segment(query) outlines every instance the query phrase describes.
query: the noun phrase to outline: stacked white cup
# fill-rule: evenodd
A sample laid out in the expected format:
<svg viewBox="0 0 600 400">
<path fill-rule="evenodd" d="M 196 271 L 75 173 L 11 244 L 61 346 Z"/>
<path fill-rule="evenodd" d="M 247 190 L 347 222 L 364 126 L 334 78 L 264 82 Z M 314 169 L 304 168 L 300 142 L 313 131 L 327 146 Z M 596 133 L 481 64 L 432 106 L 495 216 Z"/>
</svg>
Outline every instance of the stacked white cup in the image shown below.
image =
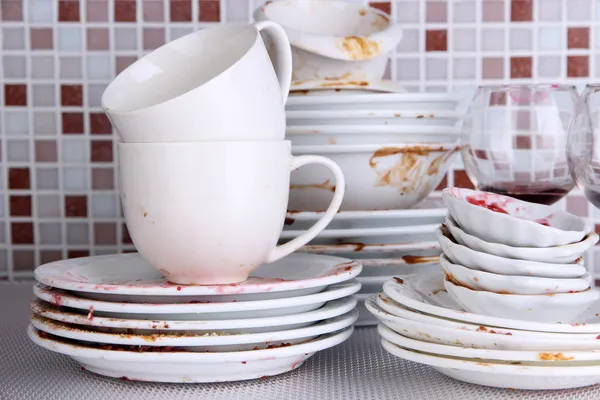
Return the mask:
<svg viewBox="0 0 600 400">
<path fill-rule="evenodd" d="M 318 156 L 291 156 L 291 141 L 284 140 L 286 125 L 285 104 L 291 83 L 292 65 L 290 46 L 284 30 L 275 22 L 265 21 L 254 24 L 224 24 L 195 32 L 165 45 L 137 61 L 122 72 L 107 88 L 102 99 L 102 105 L 119 136 L 118 150 L 121 199 L 127 226 L 134 244 L 141 255 L 172 282 L 180 284 L 225 284 L 243 282 L 260 264 L 272 262 L 302 247 L 326 227 L 339 209 L 344 193 L 345 183 L 342 171 L 332 160 Z M 304 234 L 285 244 L 276 246 L 286 217 L 291 170 L 307 164 L 319 164 L 331 170 L 335 178 L 335 194 L 326 213 Z M 260 34 L 266 35 L 273 42 L 274 68 Z"/>
</svg>

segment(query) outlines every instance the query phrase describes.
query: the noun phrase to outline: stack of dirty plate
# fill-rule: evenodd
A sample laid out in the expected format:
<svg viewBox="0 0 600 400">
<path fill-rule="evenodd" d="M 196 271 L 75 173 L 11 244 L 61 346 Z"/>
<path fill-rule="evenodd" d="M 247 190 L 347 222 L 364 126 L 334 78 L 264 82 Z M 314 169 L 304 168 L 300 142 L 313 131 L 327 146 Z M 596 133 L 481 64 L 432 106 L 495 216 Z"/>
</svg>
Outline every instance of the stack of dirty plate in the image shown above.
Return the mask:
<svg viewBox="0 0 600 400">
<path fill-rule="evenodd" d="M 314 90 L 305 95 L 290 96 L 286 105 L 287 124 L 287 138 L 292 141 L 293 155 L 315 154 L 330 158 L 342 168 L 346 181 L 346 193 L 340 210 L 330 225 L 302 250 L 314 253 L 333 254 L 359 260 L 363 265 L 361 297 L 378 292 L 383 282 L 395 274 L 413 272 L 418 267 L 437 262 L 440 251 L 434 233 L 445 218 L 446 210 L 439 197 L 426 199 L 441 182 L 459 149 L 459 124 L 462 114 L 462 97 L 450 94 L 388 93 L 355 93 L 349 88 L 338 92 L 316 95 L 321 90 Z M 283 242 L 301 234 L 324 212 L 333 195 L 333 179 L 326 169 L 308 166 L 292 173 L 288 215 L 282 237 Z M 376 320 L 368 313 L 362 312 L 358 325 L 376 324 Z"/>
<path fill-rule="evenodd" d="M 358 315 L 354 294 L 361 288 L 355 278 L 363 269 L 359 263 L 331 256 L 297 253 L 257 269 L 249 279 L 239 284 L 198 286 L 172 284 L 136 253 L 65 260 L 43 265 L 34 272 L 39 283 L 34 287 L 35 298 L 31 304 L 32 315 L 28 333 L 32 341 L 48 350 L 68 355 L 89 371 L 120 379 L 162 382 L 210 382 L 244 380 L 279 374 L 296 369 L 315 353 L 343 342 L 351 335 Z"/>
<path fill-rule="evenodd" d="M 451 188 L 443 192 L 450 216 L 443 230 L 438 233 L 444 254 L 441 258 L 441 266 L 431 266 L 421 274 L 397 276 L 385 283 L 382 292 L 369 297 L 365 306 L 381 323 L 378 327 L 384 349 L 398 357 L 430 366 L 455 379 L 482 385 L 518 389 L 564 389 L 600 383 L 600 292 L 591 287 L 584 265 L 579 261 L 581 253 L 595 244 L 598 238 L 587 221 L 552 207 L 529 203 L 491 193 Z M 478 243 L 477 251 L 467 247 L 463 242 Z M 470 267 L 454 264 L 458 258 Z"/>
</svg>

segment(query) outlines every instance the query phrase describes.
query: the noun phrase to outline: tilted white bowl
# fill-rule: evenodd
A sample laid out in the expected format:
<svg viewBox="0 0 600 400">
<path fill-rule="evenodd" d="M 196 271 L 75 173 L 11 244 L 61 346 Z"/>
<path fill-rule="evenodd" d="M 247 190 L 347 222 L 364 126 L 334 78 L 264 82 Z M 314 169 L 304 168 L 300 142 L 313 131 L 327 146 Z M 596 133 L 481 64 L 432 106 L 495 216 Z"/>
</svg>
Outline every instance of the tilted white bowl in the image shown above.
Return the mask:
<svg viewBox="0 0 600 400">
<path fill-rule="evenodd" d="M 486 291 L 476 291 L 454 284 L 445 278 L 444 287 L 450 296 L 464 309 L 473 313 L 495 317 L 539 322 L 564 323 L 575 321 L 594 303 L 598 300 L 600 292 L 593 290 L 571 293 L 547 295 L 527 295 L 499 294 Z"/>
<path fill-rule="evenodd" d="M 443 252 L 449 260 L 456 264 L 462 265 L 468 268 L 485 271 L 498 274 L 522 276 L 533 276 L 553 278 L 577 278 L 583 276 L 587 271 L 582 261 L 569 264 L 557 264 L 506 258 L 473 250 L 466 246 L 454 242 L 452 237 L 443 225 L 436 233 L 439 242 Z"/>
<path fill-rule="evenodd" d="M 336 162 L 342 169 L 346 178 L 346 193 L 340 210 L 375 210 L 411 208 L 427 197 L 438 185 L 445 175 L 453 158 L 461 146 L 454 144 L 421 144 L 363 145 L 307 146 L 292 146 L 293 155 L 317 154 L 325 156 Z M 289 208 L 302 211 L 316 211 L 326 209 L 333 193 L 332 179 L 328 172 L 319 167 L 314 167 L 310 165 L 291 173 Z"/>
<path fill-rule="evenodd" d="M 568 279 L 560 278 L 551 278 L 511 275 L 502 275 L 468 268 L 461 265 L 451 263 L 443 253 L 440 257 L 440 264 L 446 275 L 449 280 L 467 288 L 503 294 L 536 295 L 579 292 L 590 288 L 591 276 L 587 274 L 579 278 Z"/>
<path fill-rule="evenodd" d="M 572 214 L 545 205 L 530 203 L 509 197 L 487 192 L 456 188 L 445 188 L 442 194 L 444 202 L 453 218 L 466 232 L 489 242 L 499 243 L 519 247 L 547 247 L 564 245 L 581 241 L 585 236 L 593 230 L 593 226 L 585 220 Z M 494 208 L 501 211 L 493 211 L 488 208 Z"/>
<path fill-rule="evenodd" d="M 599 236 L 594 232 L 587 234 L 582 241 L 566 245 L 543 248 L 529 247 L 514 247 L 496 243 L 487 242 L 462 230 L 449 214 L 444 222 L 456 242 L 473 250 L 507 258 L 540 262 L 562 264 L 571 264 L 581 257 L 582 254 L 592 247 L 598 242 Z"/>
</svg>

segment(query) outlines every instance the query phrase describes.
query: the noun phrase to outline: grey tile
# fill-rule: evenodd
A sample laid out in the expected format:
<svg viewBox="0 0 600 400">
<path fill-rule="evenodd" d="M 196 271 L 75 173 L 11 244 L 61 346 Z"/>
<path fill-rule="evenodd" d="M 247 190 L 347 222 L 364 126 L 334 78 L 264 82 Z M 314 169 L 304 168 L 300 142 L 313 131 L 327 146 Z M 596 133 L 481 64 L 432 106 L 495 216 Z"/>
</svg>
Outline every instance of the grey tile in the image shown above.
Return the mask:
<svg viewBox="0 0 600 400">
<path fill-rule="evenodd" d="M 60 217 L 60 199 L 59 195 L 49 194 L 40 194 L 36 196 L 37 214 L 38 218 L 55 218 Z"/>
</svg>

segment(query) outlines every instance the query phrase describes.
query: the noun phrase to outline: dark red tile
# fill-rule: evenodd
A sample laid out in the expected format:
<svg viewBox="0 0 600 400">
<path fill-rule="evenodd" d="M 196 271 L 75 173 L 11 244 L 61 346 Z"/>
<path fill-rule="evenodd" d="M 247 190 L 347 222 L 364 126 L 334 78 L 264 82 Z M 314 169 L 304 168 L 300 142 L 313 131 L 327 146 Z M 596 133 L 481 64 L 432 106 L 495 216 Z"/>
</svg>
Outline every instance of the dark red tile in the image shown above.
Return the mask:
<svg viewBox="0 0 600 400">
<path fill-rule="evenodd" d="M 67 254 L 67 258 L 69 259 L 85 257 L 89 257 L 91 255 L 90 254 L 89 250 L 68 250 Z"/>
<path fill-rule="evenodd" d="M 84 134 L 84 124 L 83 113 L 79 112 L 62 112 L 62 134 Z"/>
<path fill-rule="evenodd" d="M 0 3 L 0 13 L 3 21 L 23 21 L 23 3 L 22 5 L 23 0 L 2 0 Z"/>
<path fill-rule="evenodd" d="M 30 189 L 30 172 L 29 168 L 9 168 L 8 173 L 8 189 Z"/>
<path fill-rule="evenodd" d="M 125 223 L 123 223 L 122 226 L 122 236 L 121 243 L 124 244 L 133 244 L 131 237 L 128 231 L 127 227 Z"/>
<path fill-rule="evenodd" d="M 175 22 L 185 22 L 192 21 L 192 0 L 169 0 L 170 12 L 170 21 Z"/>
<path fill-rule="evenodd" d="M 136 0 L 114 0 L 114 22 L 136 22 Z"/>
<path fill-rule="evenodd" d="M 426 51 L 447 51 L 447 30 L 443 29 L 438 30 L 426 30 Z"/>
<path fill-rule="evenodd" d="M 446 174 L 436 188 L 435 191 L 440 191 L 447 187 L 448 185 L 448 175 Z"/>
<path fill-rule="evenodd" d="M 65 195 L 65 217 L 87 217 L 88 213 L 87 197 L 84 195 Z"/>
<path fill-rule="evenodd" d="M 92 190 L 114 190 L 114 170 L 111 168 L 92 168 Z"/>
<path fill-rule="evenodd" d="M 90 121 L 90 130 L 91 134 L 112 134 L 112 127 L 110 122 L 105 113 L 90 113 L 89 117 Z"/>
<path fill-rule="evenodd" d="M 34 244 L 34 228 L 32 222 L 11 222 L 11 228 L 12 244 Z"/>
<path fill-rule="evenodd" d="M 4 97 L 6 106 L 27 106 L 27 86 L 24 84 L 4 84 Z"/>
<path fill-rule="evenodd" d="M 94 243 L 97 245 L 117 245 L 117 227 L 116 223 L 112 222 L 98 222 L 94 224 Z"/>
<path fill-rule="evenodd" d="M 113 145 L 112 141 L 101 141 L 95 140 L 90 143 L 91 148 L 90 153 L 92 163 L 93 162 L 113 162 Z"/>
<path fill-rule="evenodd" d="M 369 5 L 374 8 L 378 9 L 388 14 L 391 14 L 391 2 L 387 1 L 385 2 L 370 2 Z"/>
<path fill-rule="evenodd" d="M 515 78 L 532 78 L 532 57 L 511 57 L 510 61 L 511 71 L 510 77 L 514 79 Z"/>
<path fill-rule="evenodd" d="M 474 186 L 464 170 L 458 170 L 454 171 L 454 185 L 455 187 L 464 188 L 474 189 Z"/>
<path fill-rule="evenodd" d="M 589 39 L 590 32 L 589 27 L 570 27 L 567 29 L 568 49 L 589 49 Z"/>
<path fill-rule="evenodd" d="M 83 104 L 82 100 L 83 92 L 82 85 L 70 85 L 63 84 L 61 87 L 61 106 L 82 106 Z"/>
<path fill-rule="evenodd" d="M 37 267 L 35 264 L 35 254 L 34 250 L 29 250 L 13 250 L 12 254 L 13 256 L 13 266 L 15 271 L 33 271 Z"/>
<path fill-rule="evenodd" d="M 589 77 L 589 56 L 567 56 L 567 77 Z"/>
<path fill-rule="evenodd" d="M 10 195 L 10 215 L 14 217 L 15 216 L 32 216 L 32 199 L 30 195 Z"/>
<path fill-rule="evenodd" d="M 507 98 L 506 93 L 500 92 L 495 92 L 490 95 L 490 99 L 489 104 L 490 106 L 499 105 L 506 105 Z"/>
<path fill-rule="evenodd" d="M 199 0 L 199 21 L 204 22 L 220 22 L 220 0 Z"/>
<path fill-rule="evenodd" d="M 518 22 L 533 21 L 533 0 L 511 0 L 511 22 Z"/>
<path fill-rule="evenodd" d="M 43 264 L 61 260 L 63 259 L 62 255 L 62 251 L 58 249 L 54 250 L 41 250 L 40 253 L 40 263 Z"/>
<path fill-rule="evenodd" d="M 58 0 L 58 20 L 61 22 L 76 22 L 80 21 L 80 7 L 79 0 Z"/>
<path fill-rule="evenodd" d="M 523 135 L 513 136 L 513 147 L 517 149 L 531 149 L 532 147 L 532 137 L 530 136 Z"/>
</svg>

